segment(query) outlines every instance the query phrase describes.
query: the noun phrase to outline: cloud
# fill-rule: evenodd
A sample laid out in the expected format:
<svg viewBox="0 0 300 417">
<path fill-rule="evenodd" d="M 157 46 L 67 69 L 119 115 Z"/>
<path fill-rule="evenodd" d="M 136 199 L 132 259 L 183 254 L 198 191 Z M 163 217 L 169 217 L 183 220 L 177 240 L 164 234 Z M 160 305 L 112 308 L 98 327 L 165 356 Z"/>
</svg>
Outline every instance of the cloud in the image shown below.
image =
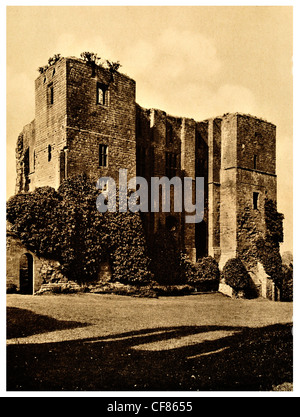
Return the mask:
<svg viewBox="0 0 300 417">
<path fill-rule="evenodd" d="M 140 40 L 124 49 L 122 56 L 123 70 L 137 81 L 137 102 L 143 106 L 159 108 L 173 115 L 192 117 L 199 120 L 228 112 L 238 112 L 253 113 L 256 107 L 254 93 L 243 85 L 224 83 L 222 73 L 224 66 L 218 54 L 218 49 L 211 39 L 199 32 L 192 32 L 187 30 L 181 31 L 176 28 L 170 28 L 165 30 L 157 37 L 148 41 Z"/>
<path fill-rule="evenodd" d="M 171 81 L 167 81 L 161 88 L 150 88 L 147 83 L 137 84 L 137 102 L 145 107 L 152 107 L 161 109 L 172 115 L 177 116 L 191 117 L 198 121 L 217 116 L 230 112 L 239 112 L 256 115 L 263 117 L 264 116 L 257 113 L 257 105 L 255 96 L 251 90 L 241 85 L 225 84 L 217 88 L 206 83 L 192 83 L 187 82 L 183 84 Z"/>
<path fill-rule="evenodd" d="M 206 98 L 206 103 L 209 110 L 217 115 L 229 112 L 240 112 L 244 113 L 255 114 L 255 110 L 256 106 L 255 97 L 251 90 L 247 88 L 240 85 L 224 84 L 218 88 L 218 90 Z"/>
<path fill-rule="evenodd" d="M 23 126 L 31 122 L 34 118 L 34 85 L 25 72 L 18 72 L 13 68 L 7 65 L 7 98 L 6 107 L 7 117 L 6 130 L 7 138 L 6 142 L 7 180 L 7 197 L 11 196 L 14 192 L 16 171 L 15 170 L 15 149 L 18 135 L 22 130 Z"/>
<path fill-rule="evenodd" d="M 221 63 L 217 56 L 217 50 L 212 41 L 208 38 L 199 33 L 187 31 L 180 31 L 176 29 L 166 29 L 160 35 L 150 41 L 140 40 L 126 48 L 124 52 L 124 67 L 130 71 L 135 77 L 142 78 L 147 77 L 152 73 L 153 82 L 163 85 L 168 78 L 178 83 L 180 81 L 192 79 L 201 81 L 218 73 L 221 67 Z"/>
<path fill-rule="evenodd" d="M 22 130 L 23 125 L 29 123 L 34 117 L 34 84 L 25 72 L 19 72 L 10 67 L 7 67 L 7 117 L 8 123 L 7 128 L 9 133 L 11 129 L 18 129 Z"/>
<path fill-rule="evenodd" d="M 81 52 L 93 52 L 103 59 L 113 59 L 112 55 L 111 57 L 112 50 L 102 37 L 98 35 L 87 37 L 82 37 L 78 34 L 70 33 L 66 32 L 59 36 L 56 43 L 57 47 L 57 51 L 63 56 L 73 56 L 80 57 Z"/>
<path fill-rule="evenodd" d="M 175 77 L 182 76 L 186 77 L 190 74 L 193 79 L 203 79 L 203 77 L 211 76 L 219 72 L 221 68 L 221 63 L 217 55 L 217 50 L 214 44 L 211 40 L 200 33 L 192 32 L 186 30 L 181 32 L 174 29 L 168 29 L 163 32 L 160 41 L 161 49 L 163 54 L 169 57 L 170 63 L 166 58 L 165 63 L 174 65 L 168 68 L 168 73 L 170 73 L 170 68 L 176 70 L 171 72 L 171 76 Z"/>
</svg>

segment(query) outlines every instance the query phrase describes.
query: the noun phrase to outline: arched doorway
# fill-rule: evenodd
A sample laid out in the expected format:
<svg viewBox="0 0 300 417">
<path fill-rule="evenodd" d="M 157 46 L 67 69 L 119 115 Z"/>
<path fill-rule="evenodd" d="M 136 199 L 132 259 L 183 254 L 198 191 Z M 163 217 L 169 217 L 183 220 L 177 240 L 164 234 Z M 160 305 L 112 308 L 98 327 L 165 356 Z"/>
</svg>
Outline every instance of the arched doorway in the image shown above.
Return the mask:
<svg viewBox="0 0 300 417">
<path fill-rule="evenodd" d="M 20 293 L 23 294 L 33 294 L 33 259 L 32 255 L 28 253 L 24 253 L 21 257 L 20 259 L 20 263 L 19 267 L 20 269 Z"/>
</svg>

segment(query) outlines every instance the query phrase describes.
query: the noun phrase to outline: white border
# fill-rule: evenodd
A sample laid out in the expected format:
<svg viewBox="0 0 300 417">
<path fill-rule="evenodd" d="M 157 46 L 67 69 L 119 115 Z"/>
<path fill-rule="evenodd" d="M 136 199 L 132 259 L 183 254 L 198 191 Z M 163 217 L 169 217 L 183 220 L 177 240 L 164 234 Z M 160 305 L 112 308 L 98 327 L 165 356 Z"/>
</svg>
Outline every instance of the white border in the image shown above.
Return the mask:
<svg viewBox="0 0 300 417">
<path fill-rule="evenodd" d="M 297 191 L 298 170 L 299 140 L 298 129 L 296 122 L 299 116 L 298 97 L 299 86 L 298 81 L 298 46 L 296 40 L 300 39 L 299 34 L 299 6 L 296 1 L 268 1 L 216 1 L 212 2 L 188 1 L 183 3 L 166 1 L 139 2 L 117 1 L 88 1 L 83 3 L 75 1 L 52 2 L 36 1 L 27 2 L 23 1 L 7 1 L 0 4 L 1 40 L 1 47 L 2 57 L 6 56 L 6 6 L 13 6 L 137 6 L 260 6 L 294 6 L 294 139 L 294 181 L 295 187 L 294 191 L 295 213 L 297 213 L 298 202 Z M 0 359 L 0 395 L 6 397 L 97 397 L 112 398 L 117 397 L 128 398 L 151 397 L 159 398 L 176 397 L 196 398 L 201 397 L 299 397 L 299 381 L 298 374 L 299 362 L 295 353 L 294 355 L 295 360 L 294 364 L 295 376 L 293 393 L 285 392 L 176 392 L 83 392 L 6 392 L 6 316 L 5 312 L 6 302 L 5 277 L 3 273 L 1 284 L 1 318 L 3 322 L 1 326 Z M 4 144 L 4 149 L 1 153 L 2 161 L 1 165 L 2 175 L 1 187 L 2 201 L 1 234 L 2 238 L 1 243 L 2 265 L 6 264 L 5 257 L 6 248 L 5 241 L 6 167 L 6 148 L 5 143 L 6 133 L 6 65 L 1 64 L 0 68 L 1 80 L 1 107 L 2 122 L 1 126 L 5 126 L 3 130 L 2 145 Z M 294 243 L 295 277 L 294 325 L 295 331 L 294 351 L 299 353 L 298 321 L 299 313 L 297 305 L 298 291 L 298 283 L 297 240 L 300 235 L 299 225 L 295 214 L 294 219 Z"/>
</svg>

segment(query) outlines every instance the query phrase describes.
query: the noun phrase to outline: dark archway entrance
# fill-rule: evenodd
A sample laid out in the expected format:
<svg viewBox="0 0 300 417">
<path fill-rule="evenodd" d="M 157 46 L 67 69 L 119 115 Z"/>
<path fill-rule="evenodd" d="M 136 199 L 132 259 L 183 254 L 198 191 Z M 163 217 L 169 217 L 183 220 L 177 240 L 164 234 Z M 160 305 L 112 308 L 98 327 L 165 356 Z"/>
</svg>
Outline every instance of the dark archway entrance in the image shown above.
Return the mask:
<svg viewBox="0 0 300 417">
<path fill-rule="evenodd" d="M 23 294 L 33 294 L 33 258 L 31 254 L 27 253 L 26 253 L 21 256 L 20 261 L 20 293 Z"/>
<path fill-rule="evenodd" d="M 166 229 L 169 231 L 173 231 L 173 232 L 177 230 L 178 226 L 178 219 L 177 221 L 176 217 L 170 215 L 166 217 Z"/>
</svg>

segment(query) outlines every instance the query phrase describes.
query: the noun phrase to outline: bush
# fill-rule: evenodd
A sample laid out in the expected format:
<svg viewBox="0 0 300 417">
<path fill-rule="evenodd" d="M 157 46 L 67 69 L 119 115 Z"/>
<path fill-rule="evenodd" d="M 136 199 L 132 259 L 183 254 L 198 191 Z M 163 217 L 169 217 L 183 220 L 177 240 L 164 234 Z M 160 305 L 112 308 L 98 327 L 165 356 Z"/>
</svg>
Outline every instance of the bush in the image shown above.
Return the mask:
<svg viewBox="0 0 300 417">
<path fill-rule="evenodd" d="M 217 291 L 219 285 L 220 279 L 220 272 L 218 264 L 216 260 L 213 257 L 209 256 L 203 258 L 197 262 L 196 267 L 198 274 L 198 281 L 197 286 L 198 290 L 207 291 Z"/>
<path fill-rule="evenodd" d="M 191 268 L 191 272 L 188 276 L 188 283 L 193 286 L 199 291 L 207 292 L 208 291 L 217 291 L 219 285 L 220 277 L 220 273 L 217 261 L 213 257 L 209 256 L 201 259 Z"/>
<path fill-rule="evenodd" d="M 283 280 L 282 272 L 282 261 L 278 245 L 270 240 L 259 238 L 256 243 L 258 254 L 259 259 L 263 266 L 266 273 L 270 276 L 273 281 L 278 287 L 282 287 L 282 278 Z"/>
<path fill-rule="evenodd" d="M 18 293 L 17 286 L 15 284 L 9 283 L 6 286 L 6 293 L 9 294 L 13 294 Z"/>
<path fill-rule="evenodd" d="M 182 252 L 180 254 L 179 275 L 182 276 L 182 281 L 187 283 L 189 285 L 194 286 L 195 279 L 197 275 L 196 265 L 192 262 L 186 253 Z"/>
<path fill-rule="evenodd" d="M 259 261 L 263 266 L 265 271 L 270 277 L 277 287 L 280 288 L 282 284 L 282 260 L 280 254 L 280 248 L 279 244 L 283 241 L 283 220 L 284 216 L 277 211 L 276 202 L 265 198 L 264 205 L 264 212 L 260 213 L 246 206 L 239 217 L 238 226 L 238 255 L 249 270 L 253 269 Z M 265 223 L 265 227 L 261 226 Z"/>
<path fill-rule="evenodd" d="M 241 291 L 245 291 L 251 287 L 251 279 L 242 261 L 238 258 L 232 258 L 227 261 L 223 269 L 222 273 L 222 277 L 225 281 L 226 284 L 233 288 L 237 292 Z"/>
</svg>

